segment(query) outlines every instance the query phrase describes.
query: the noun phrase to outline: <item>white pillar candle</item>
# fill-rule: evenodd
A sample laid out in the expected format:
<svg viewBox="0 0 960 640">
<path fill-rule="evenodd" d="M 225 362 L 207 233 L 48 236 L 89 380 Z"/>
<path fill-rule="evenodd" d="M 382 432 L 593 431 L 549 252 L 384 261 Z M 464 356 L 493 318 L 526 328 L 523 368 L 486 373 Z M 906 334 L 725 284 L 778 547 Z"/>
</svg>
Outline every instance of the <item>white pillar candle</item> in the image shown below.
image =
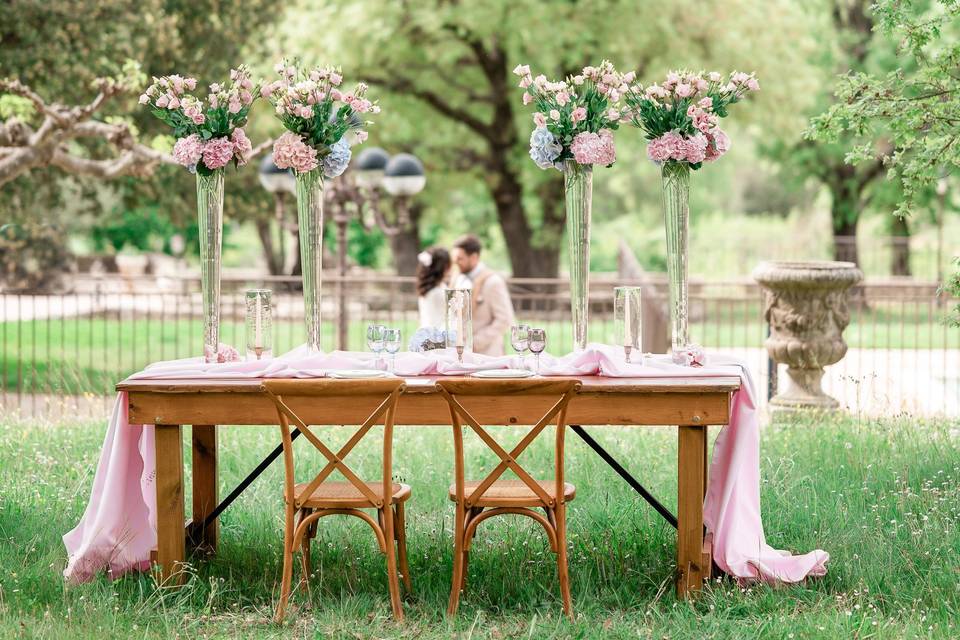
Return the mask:
<svg viewBox="0 0 960 640">
<path fill-rule="evenodd" d="M 257 292 L 255 300 L 255 343 L 254 348 L 259 349 L 263 347 L 262 339 L 262 317 L 261 296 L 259 292 Z"/>
<path fill-rule="evenodd" d="M 633 346 L 633 341 L 631 315 L 630 293 L 629 290 L 625 290 L 624 293 L 624 346 Z"/>
</svg>

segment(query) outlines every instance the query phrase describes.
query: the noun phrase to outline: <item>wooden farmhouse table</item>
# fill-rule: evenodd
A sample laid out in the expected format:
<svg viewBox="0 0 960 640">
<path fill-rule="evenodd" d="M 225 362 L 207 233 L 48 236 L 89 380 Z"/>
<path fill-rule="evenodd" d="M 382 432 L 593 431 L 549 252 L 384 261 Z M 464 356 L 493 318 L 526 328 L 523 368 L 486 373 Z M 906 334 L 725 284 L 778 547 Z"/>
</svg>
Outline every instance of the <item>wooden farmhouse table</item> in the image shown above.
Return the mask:
<svg viewBox="0 0 960 640">
<path fill-rule="evenodd" d="M 163 580 L 178 582 L 183 576 L 177 565 L 185 561 L 188 532 L 193 542 L 215 552 L 219 533 L 217 518 L 208 517 L 218 512 L 217 425 L 277 425 L 275 405 L 262 393 L 260 379 L 201 379 L 128 379 L 118 384 L 117 391 L 127 391 L 130 424 L 155 424 L 158 547 L 156 557 Z M 740 388 L 739 376 L 675 378 L 667 377 L 621 378 L 581 376 L 582 389 L 568 406 L 567 424 L 578 430 L 583 425 L 645 426 L 674 425 L 678 427 L 677 593 L 681 597 L 701 588 L 703 580 L 710 576 L 712 564 L 710 540 L 705 541 L 702 508 L 706 488 L 708 426 L 728 424 L 731 394 Z M 503 380 L 505 392 L 496 396 L 463 397 L 463 404 L 483 425 L 535 425 L 556 399 L 551 397 L 509 396 L 509 380 Z M 395 425 L 450 426 L 448 405 L 437 390 L 434 377 L 407 378 L 407 387 L 400 398 Z M 363 407 L 352 406 L 350 398 L 307 404 L 290 399 L 291 408 L 309 424 L 320 425 L 359 424 L 367 417 Z M 191 425 L 193 464 L 192 522 L 184 522 L 184 468 L 182 450 L 182 426 Z M 348 380 L 354 386 L 363 380 Z"/>
</svg>

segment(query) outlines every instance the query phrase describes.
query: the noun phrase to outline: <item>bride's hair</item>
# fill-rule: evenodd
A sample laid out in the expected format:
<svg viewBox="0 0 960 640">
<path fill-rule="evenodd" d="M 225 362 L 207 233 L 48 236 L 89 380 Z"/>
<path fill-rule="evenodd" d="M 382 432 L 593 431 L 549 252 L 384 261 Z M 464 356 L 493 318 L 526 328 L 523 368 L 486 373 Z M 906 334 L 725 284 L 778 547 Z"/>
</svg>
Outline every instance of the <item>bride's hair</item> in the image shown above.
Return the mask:
<svg viewBox="0 0 960 640">
<path fill-rule="evenodd" d="M 440 284 L 451 264 L 449 252 L 441 247 L 432 247 L 418 254 L 418 265 L 416 273 L 416 286 L 418 294 L 422 296 Z"/>
</svg>

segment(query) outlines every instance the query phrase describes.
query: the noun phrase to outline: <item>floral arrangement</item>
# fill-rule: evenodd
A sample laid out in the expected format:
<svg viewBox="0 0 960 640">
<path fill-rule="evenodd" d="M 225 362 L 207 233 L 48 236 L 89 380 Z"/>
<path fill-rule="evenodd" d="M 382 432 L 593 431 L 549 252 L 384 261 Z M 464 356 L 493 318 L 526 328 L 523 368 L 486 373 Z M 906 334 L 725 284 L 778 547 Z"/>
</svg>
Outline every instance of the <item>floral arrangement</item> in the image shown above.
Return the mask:
<svg viewBox="0 0 960 640">
<path fill-rule="evenodd" d="M 572 75 L 561 81 L 548 81 L 544 75 L 532 76 L 528 65 L 518 65 L 512 72 L 521 78 L 519 86 L 524 89 L 523 105 L 533 104 L 536 110 L 533 117 L 536 127 L 530 137 L 530 156 L 541 169 L 556 168 L 562 170 L 563 160 L 572 159 L 582 165 L 612 165 L 616 158 L 612 132 L 624 121 L 626 111 L 621 102 L 635 76 L 635 72 L 619 73 L 609 61 L 603 61 L 598 67 L 586 66 L 580 74 Z"/>
<path fill-rule="evenodd" d="M 192 172 L 208 175 L 234 161 L 234 166 L 241 166 L 249 160 L 252 146 L 243 128 L 257 92 L 247 68 L 242 65 L 230 72 L 229 82 L 211 84 L 206 102 L 189 93 L 197 88 L 197 79 L 175 75 L 153 78 L 153 82 L 139 98 L 140 105 L 149 105 L 154 115 L 171 127 L 177 140 L 173 150 L 174 159 Z"/>
<path fill-rule="evenodd" d="M 631 123 L 643 130 L 648 141 L 648 157 L 658 164 L 666 162 L 686 162 L 693 169 L 699 169 L 703 163 L 717 160 L 729 150 L 731 140 L 719 126 L 719 119 L 727 116 L 729 106 L 741 100 L 747 92 L 759 90 L 759 84 L 753 73 L 733 72 L 726 81 L 718 72 L 696 73 L 684 71 L 669 72 L 662 84 L 653 84 L 645 88 L 640 84 L 632 85 L 624 96 Z"/>
<path fill-rule="evenodd" d="M 426 351 L 445 348 L 446 344 L 446 332 L 442 329 L 431 327 L 422 327 L 417 330 L 411 338 L 408 347 L 409 351 L 414 352 L 424 352 Z"/>
<path fill-rule="evenodd" d="M 274 107 L 277 115 L 287 130 L 274 144 L 274 163 L 280 168 L 290 168 L 299 174 L 311 172 L 319 166 L 327 178 L 339 176 L 344 172 L 351 158 L 350 142 L 345 136 L 349 130 L 356 130 L 355 138 L 358 143 L 365 141 L 368 135 L 362 128 L 372 123 L 361 119 L 359 114 L 379 113 L 380 107 L 365 97 L 367 85 L 359 82 L 351 93 L 340 90 L 343 79 L 339 68 L 327 66 L 306 70 L 296 61 L 284 60 L 274 68 L 281 78 L 263 86 L 260 94 L 269 100 Z"/>
</svg>

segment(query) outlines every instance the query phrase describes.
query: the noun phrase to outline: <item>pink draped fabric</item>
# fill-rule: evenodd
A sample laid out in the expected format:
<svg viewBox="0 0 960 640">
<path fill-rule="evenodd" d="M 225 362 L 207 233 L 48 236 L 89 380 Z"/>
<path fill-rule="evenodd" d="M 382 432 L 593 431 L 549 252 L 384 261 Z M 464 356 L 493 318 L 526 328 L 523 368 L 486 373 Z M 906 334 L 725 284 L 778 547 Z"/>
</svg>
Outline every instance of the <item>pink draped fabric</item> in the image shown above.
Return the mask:
<svg viewBox="0 0 960 640">
<path fill-rule="evenodd" d="M 819 550 L 796 556 L 773 548 L 766 544 L 760 509 L 759 428 L 753 384 L 743 362 L 711 354 L 706 367 L 677 367 L 664 356 L 648 356 L 642 364 L 626 364 L 621 348 L 592 344 L 586 350 L 558 358 L 542 355 L 542 375 L 601 375 L 613 377 L 668 377 L 691 378 L 732 374 L 741 378 L 741 389 L 734 395 L 729 425 L 723 428 L 715 441 L 704 507 L 704 522 L 713 539 L 713 558 L 724 572 L 743 581 L 760 580 L 772 583 L 790 583 L 825 574 L 829 554 Z M 129 425 L 125 395 L 120 393 L 108 428 L 88 504 L 80 523 L 63 538 L 70 559 L 63 575 L 71 583 L 90 581 L 103 569 L 113 577 L 148 567 L 150 551 L 156 546 L 156 515 L 154 433 L 152 425 Z M 373 354 L 340 352 L 311 354 L 301 347 L 272 360 L 214 364 L 192 359 L 156 363 L 131 377 L 145 379 L 183 378 L 322 377 L 331 369 L 376 368 Z M 426 353 L 398 353 L 396 374 L 405 377 L 464 374 L 481 369 L 516 367 L 516 356 L 490 357 L 468 353 L 462 365 L 450 351 L 435 351 Z"/>
</svg>

